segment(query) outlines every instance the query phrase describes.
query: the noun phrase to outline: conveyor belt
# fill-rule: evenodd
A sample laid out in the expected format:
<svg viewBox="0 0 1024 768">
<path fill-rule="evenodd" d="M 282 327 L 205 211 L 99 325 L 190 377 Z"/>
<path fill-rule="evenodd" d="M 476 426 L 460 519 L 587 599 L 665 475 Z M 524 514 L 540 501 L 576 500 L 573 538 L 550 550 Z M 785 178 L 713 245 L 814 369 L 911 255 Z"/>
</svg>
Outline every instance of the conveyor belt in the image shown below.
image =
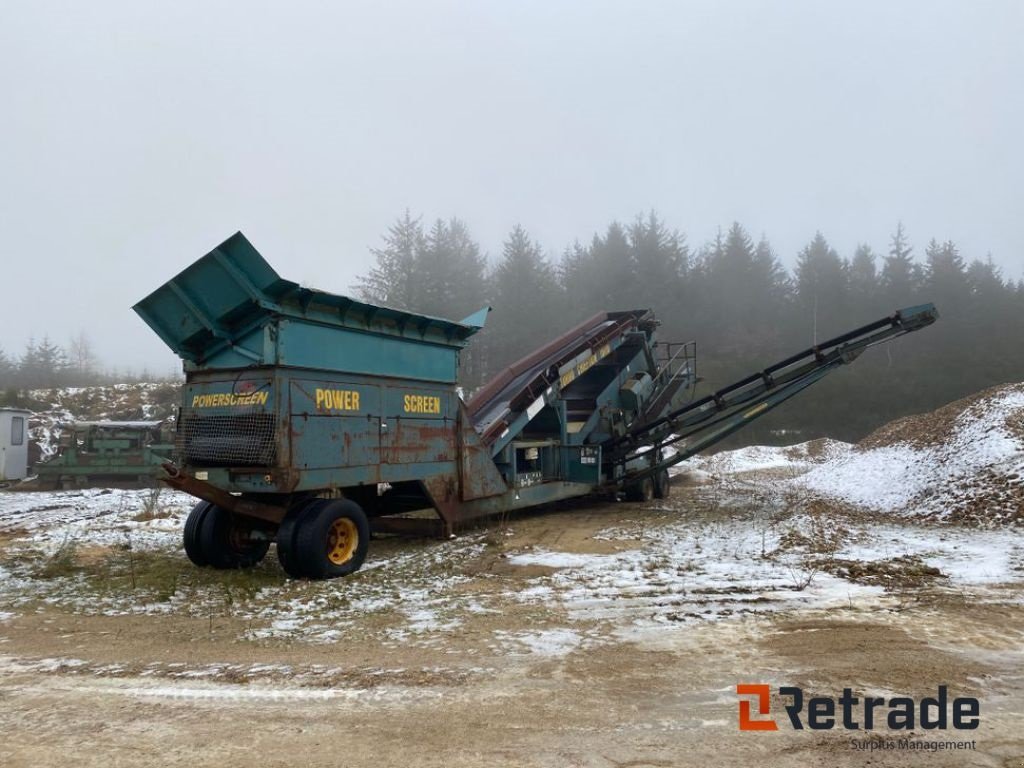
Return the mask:
<svg viewBox="0 0 1024 768">
<path fill-rule="evenodd" d="M 586 350 L 609 338 L 635 328 L 640 320 L 649 313 L 643 310 L 620 312 L 606 312 L 595 315 L 508 367 L 475 394 L 467 404 L 468 411 L 478 432 L 488 441 L 501 431 L 509 416 L 522 410 L 557 377 L 557 369 Z"/>
<path fill-rule="evenodd" d="M 675 446 L 673 455 L 627 475 L 625 481 L 632 482 L 676 464 L 718 442 L 843 365 L 850 363 L 870 347 L 923 328 L 935 322 L 939 314 L 933 304 L 926 304 L 908 308 L 805 350 L 653 421 L 636 425 L 626 435 L 605 443 L 606 459 L 614 463 L 625 463 L 649 451 Z"/>
</svg>

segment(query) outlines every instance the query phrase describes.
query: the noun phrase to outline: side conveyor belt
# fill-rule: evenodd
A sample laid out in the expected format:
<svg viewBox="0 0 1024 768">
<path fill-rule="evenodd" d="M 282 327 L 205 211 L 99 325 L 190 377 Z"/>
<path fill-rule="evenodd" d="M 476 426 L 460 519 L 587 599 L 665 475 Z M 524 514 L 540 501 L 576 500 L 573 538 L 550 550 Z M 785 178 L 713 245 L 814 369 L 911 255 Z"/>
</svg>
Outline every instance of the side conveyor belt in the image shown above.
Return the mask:
<svg viewBox="0 0 1024 768">
<path fill-rule="evenodd" d="M 925 304 L 905 309 L 803 351 L 648 423 L 637 425 L 625 435 L 604 443 L 605 462 L 625 464 L 654 449 L 660 458 L 642 469 L 628 472 L 620 482 L 631 482 L 655 474 L 684 460 L 720 441 L 838 368 L 853 361 L 868 348 L 928 326 L 939 317 L 934 304 Z M 661 451 L 670 446 L 676 451 L 665 457 Z"/>
</svg>

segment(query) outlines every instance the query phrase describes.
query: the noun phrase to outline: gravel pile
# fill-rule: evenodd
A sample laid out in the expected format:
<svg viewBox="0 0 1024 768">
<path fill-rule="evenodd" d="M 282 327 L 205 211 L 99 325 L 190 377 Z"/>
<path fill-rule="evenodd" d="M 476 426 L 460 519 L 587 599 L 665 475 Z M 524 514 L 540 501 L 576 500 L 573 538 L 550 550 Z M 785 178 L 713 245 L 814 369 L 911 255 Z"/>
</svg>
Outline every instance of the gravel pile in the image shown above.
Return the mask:
<svg viewBox="0 0 1024 768">
<path fill-rule="evenodd" d="M 976 527 L 1024 526 L 1024 484 L 1018 471 L 1005 474 L 988 467 L 981 469 L 973 479 L 958 482 L 946 489 L 939 489 L 931 493 L 923 494 L 920 501 L 924 510 L 920 517 L 930 520 L 936 520 Z"/>
<path fill-rule="evenodd" d="M 814 490 L 860 506 L 928 521 L 992 528 L 1024 525 L 1024 383 L 995 387 L 939 408 L 931 413 L 899 419 L 875 431 L 851 451 L 821 465 L 795 481 Z"/>
<path fill-rule="evenodd" d="M 1024 392 L 1024 384 L 1012 384 L 993 387 L 953 402 L 928 413 L 909 416 L 895 420 L 875 430 L 858 444 L 858 448 L 869 449 L 904 444 L 919 448 L 937 447 L 949 443 L 954 436 L 958 425 L 963 420 L 983 420 L 988 417 L 992 401 L 1007 393 Z M 1019 437 L 1024 438 L 1024 413 L 1011 414 L 1007 420 L 1016 419 L 1014 429 Z"/>
</svg>

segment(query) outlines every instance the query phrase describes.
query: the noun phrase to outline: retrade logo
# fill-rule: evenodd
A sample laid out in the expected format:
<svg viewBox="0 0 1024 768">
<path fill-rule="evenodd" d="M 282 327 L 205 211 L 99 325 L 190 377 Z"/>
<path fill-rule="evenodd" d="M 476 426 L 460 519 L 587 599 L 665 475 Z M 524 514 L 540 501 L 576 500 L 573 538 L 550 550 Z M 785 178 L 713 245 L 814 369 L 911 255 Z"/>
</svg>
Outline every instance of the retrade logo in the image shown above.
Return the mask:
<svg viewBox="0 0 1024 768">
<path fill-rule="evenodd" d="M 926 696 L 917 701 L 910 697 L 857 697 L 849 687 L 838 698 L 819 696 L 805 698 L 803 689 L 793 686 L 781 686 L 776 693 L 783 699 L 783 708 L 793 729 L 828 730 L 838 728 L 849 730 L 872 730 L 880 726 L 896 731 L 911 731 L 917 728 L 928 730 L 973 730 L 980 726 L 980 701 L 972 697 L 949 698 L 947 685 L 939 685 L 935 696 Z M 738 696 L 739 731 L 777 731 L 779 726 L 770 713 L 771 687 L 766 684 L 738 684 L 735 689 Z"/>
<path fill-rule="evenodd" d="M 765 684 L 737 684 L 736 693 L 741 696 L 752 695 L 757 697 L 756 701 L 758 706 L 757 717 L 769 717 L 769 719 L 753 719 L 751 711 L 752 700 L 742 698 L 739 702 L 739 729 L 745 731 L 773 731 L 778 729 L 776 722 L 770 718 L 770 687 Z"/>
</svg>

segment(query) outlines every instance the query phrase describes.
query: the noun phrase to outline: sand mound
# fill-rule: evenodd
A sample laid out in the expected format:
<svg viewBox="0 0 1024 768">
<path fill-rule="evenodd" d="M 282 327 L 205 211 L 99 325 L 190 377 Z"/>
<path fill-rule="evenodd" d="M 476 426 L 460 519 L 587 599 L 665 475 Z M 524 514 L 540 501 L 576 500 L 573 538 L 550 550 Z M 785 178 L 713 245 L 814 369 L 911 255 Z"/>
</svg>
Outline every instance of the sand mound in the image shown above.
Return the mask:
<svg viewBox="0 0 1024 768">
<path fill-rule="evenodd" d="M 899 419 L 875 431 L 852 451 L 824 463 L 793 482 L 844 501 L 880 511 L 898 513 L 922 519 L 985 527 L 1024 525 L 1024 383 L 994 387 L 926 414 Z"/>
<path fill-rule="evenodd" d="M 859 447 L 868 449 L 905 444 L 920 448 L 941 446 L 952 439 L 959 425 L 966 421 L 986 421 L 992 414 L 993 401 L 1009 394 L 1024 392 L 1024 383 L 996 386 L 945 405 L 929 413 L 913 415 L 895 420 L 877 429 L 859 443 Z M 1020 438 L 1024 438 L 1024 412 L 1018 411 L 1006 414 L 1009 428 Z"/>
</svg>

